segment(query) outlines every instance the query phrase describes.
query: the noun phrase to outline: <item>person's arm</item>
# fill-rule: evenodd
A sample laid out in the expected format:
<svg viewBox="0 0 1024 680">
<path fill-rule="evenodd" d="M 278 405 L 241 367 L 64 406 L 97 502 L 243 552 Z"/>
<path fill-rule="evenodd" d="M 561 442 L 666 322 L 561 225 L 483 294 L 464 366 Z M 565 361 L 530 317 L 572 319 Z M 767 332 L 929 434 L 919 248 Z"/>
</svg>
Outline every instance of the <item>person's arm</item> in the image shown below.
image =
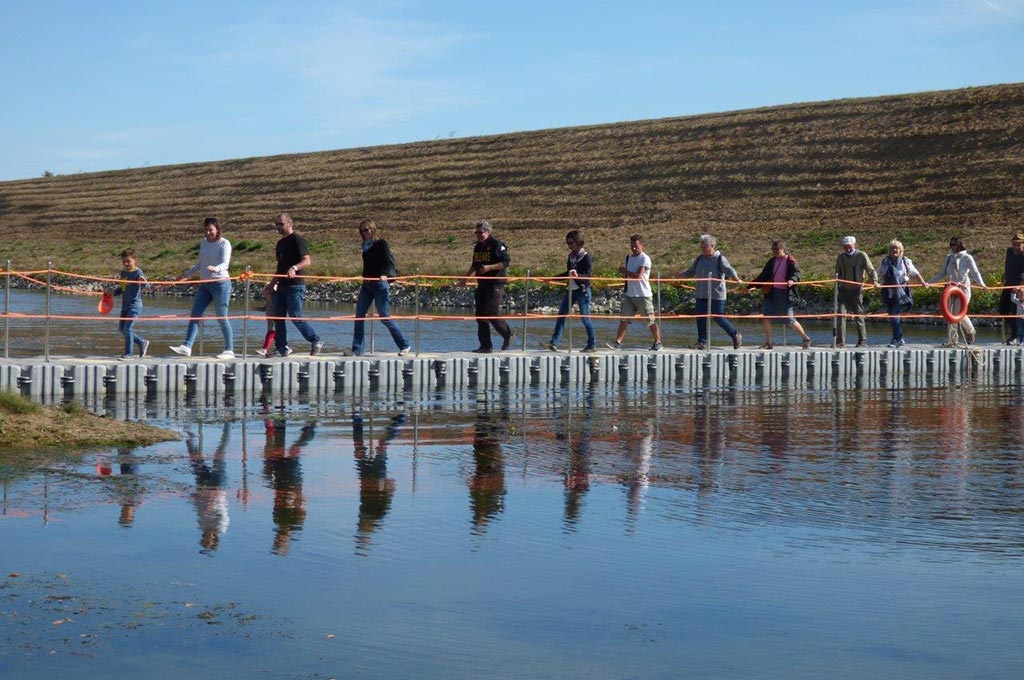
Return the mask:
<svg viewBox="0 0 1024 680">
<path fill-rule="evenodd" d="M 742 284 L 743 282 L 739 275 L 729 262 L 725 256 L 721 254 L 720 258 L 721 264 L 721 269 L 727 280 L 730 280 L 738 284 Z"/>
<path fill-rule="evenodd" d="M 228 277 L 232 248 L 230 242 L 223 238 L 218 241 L 211 244 L 211 249 L 214 261 L 206 266 L 206 270 L 221 277 Z"/>
<path fill-rule="evenodd" d="M 942 267 L 935 276 L 928 280 L 929 283 L 938 283 L 944 279 L 948 280 L 948 276 L 947 272 L 949 268 L 950 258 L 948 254 Z"/>
<path fill-rule="evenodd" d="M 988 288 L 973 257 L 973 256 L 968 255 L 969 261 L 969 276 L 973 277 L 980 288 L 987 290 Z"/>
<path fill-rule="evenodd" d="M 872 287 L 877 287 L 879 282 L 878 274 L 869 256 L 863 251 L 859 251 L 861 252 L 865 270 L 867 274 Z"/>
<path fill-rule="evenodd" d="M 287 274 L 288 278 L 294 278 L 298 277 L 300 272 L 311 265 L 311 257 L 307 252 L 300 261 L 288 269 Z"/>
</svg>

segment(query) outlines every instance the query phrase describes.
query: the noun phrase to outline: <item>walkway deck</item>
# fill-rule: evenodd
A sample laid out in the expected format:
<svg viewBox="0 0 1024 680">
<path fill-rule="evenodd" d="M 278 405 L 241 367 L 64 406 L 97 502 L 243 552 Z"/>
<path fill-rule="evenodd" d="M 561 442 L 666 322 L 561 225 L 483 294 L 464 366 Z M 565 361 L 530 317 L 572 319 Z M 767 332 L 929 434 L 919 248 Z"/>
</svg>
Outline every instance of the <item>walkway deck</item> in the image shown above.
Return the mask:
<svg viewBox="0 0 1024 680">
<path fill-rule="evenodd" d="M 1024 370 L 1024 347 L 976 346 L 968 350 L 909 345 L 899 350 L 881 347 L 834 349 L 717 350 L 603 351 L 593 354 L 509 351 L 486 355 L 458 352 L 401 357 L 387 355 L 356 357 L 319 356 L 223 361 L 201 358 L 149 358 L 127 362 L 106 358 L 0 359 L 0 388 L 48 401 L 79 397 L 92 399 L 120 395 L 139 396 L 258 395 L 268 392 L 290 394 L 357 394 L 376 391 L 426 391 L 548 386 L 563 387 L 598 383 L 671 386 L 683 388 L 761 387 L 779 389 L 821 389 L 861 385 L 939 385 L 959 382 L 966 377 L 992 384 L 1020 384 Z"/>
</svg>

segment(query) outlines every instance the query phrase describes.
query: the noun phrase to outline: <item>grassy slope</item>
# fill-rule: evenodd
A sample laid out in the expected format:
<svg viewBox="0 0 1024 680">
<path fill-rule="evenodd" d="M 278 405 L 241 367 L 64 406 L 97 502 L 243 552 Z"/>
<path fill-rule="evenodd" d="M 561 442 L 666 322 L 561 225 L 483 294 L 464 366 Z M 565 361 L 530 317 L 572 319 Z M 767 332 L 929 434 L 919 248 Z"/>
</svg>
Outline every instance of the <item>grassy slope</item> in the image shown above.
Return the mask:
<svg viewBox="0 0 1024 680">
<path fill-rule="evenodd" d="M 235 264 L 270 270 L 276 236 L 266 225 L 277 210 L 288 210 L 312 244 L 317 273 L 349 275 L 359 272 L 354 224 L 365 215 L 383 225 L 404 273 L 461 273 L 465 270 L 472 241 L 472 221 L 485 216 L 497 224 L 496 235 L 509 243 L 517 272 L 556 273 L 564 261 L 563 231 L 582 227 L 600 272 L 611 272 L 625 253 L 629 233 L 644 233 L 656 267 L 669 277 L 693 260 L 699 233 L 716 233 L 726 254 L 745 276 L 755 273 L 768 255 L 768 238 L 783 236 L 807 272 L 829 274 L 843 233 L 857 234 L 864 249 L 877 258 L 891 238 L 899 236 L 928 275 L 938 269 L 949 235 L 962 232 L 985 274 L 999 276 L 1010 233 L 1024 227 L 1024 84 L 1015 84 L 918 94 L 784 106 L 719 114 L 315 153 L 85 174 L 0 183 L 0 259 L 13 259 L 15 269 L 39 268 L 51 259 L 58 269 L 105 275 L 120 268 L 116 255 L 123 247 L 135 247 L 150 278 L 170 276 L 192 263 L 204 215 L 218 215 L 236 248 Z"/>
</svg>

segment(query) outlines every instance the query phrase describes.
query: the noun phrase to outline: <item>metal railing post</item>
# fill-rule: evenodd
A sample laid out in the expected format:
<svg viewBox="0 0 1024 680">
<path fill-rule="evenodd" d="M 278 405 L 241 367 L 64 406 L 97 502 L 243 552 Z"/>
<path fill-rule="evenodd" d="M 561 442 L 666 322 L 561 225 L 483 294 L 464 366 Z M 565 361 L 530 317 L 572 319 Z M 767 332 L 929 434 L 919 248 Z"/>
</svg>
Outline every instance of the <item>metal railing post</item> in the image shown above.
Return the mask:
<svg viewBox="0 0 1024 680">
<path fill-rule="evenodd" d="M 708 292 L 708 296 L 706 299 L 706 317 L 705 321 L 706 325 L 706 336 L 705 351 L 710 351 L 711 347 L 711 326 L 713 317 L 712 312 L 711 281 L 706 281 Z M 697 284 L 699 291 L 700 280 Z"/>
<path fill-rule="evenodd" d="M 524 306 L 522 348 L 525 353 L 526 350 L 528 325 L 529 303 L 530 277 L 530 270 L 527 270 L 526 275 L 524 297 Z"/>
<path fill-rule="evenodd" d="M 420 271 L 418 267 L 416 270 L 415 289 L 415 309 L 414 332 L 414 353 L 418 356 L 420 352 Z"/>
<path fill-rule="evenodd" d="M 838 326 L 839 322 L 838 311 L 839 302 L 838 297 L 839 275 L 836 271 L 834 283 L 833 316 L 832 343 L 832 348 L 835 349 L 837 345 L 838 337 Z"/>
<path fill-rule="evenodd" d="M 251 290 L 250 285 L 251 271 L 251 266 L 246 265 L 245 269 L 244 286 L 244 307 L 243 326 L 242 357 L 244 361 L 247 357 L 248 339 L 248 323 L 250 312 L 250 298 Z"/>
<path fill-rule="evenodd" d="M 50 359 L 50 325 L 51 303 L 52 275 L 52 262 L 48 261 L 47 266 L 46 288 L 45 309 L 45 328 L 44 351 L 44 358 L 47 363 Z"/>
<path fill-rule="evenodd" d="M 568 297 L 568 303 L 566 320 L 567 332 L 568 350 L 571 354 L 573 350 L 573 326 L 571 322 L 573 309 L 572 282 L 571 277 L 566 283 L 566 289 L 565 293 Z"/>
<path fill-rule="evenodd" d="M 661 283 L 660 268 L 656 273 L 657 300 L 656 319 L 659 329 L 661 328 L 662 299 L 661 290 Z"/>
<path fill-rule="evenodd" d="M 375 298 L 367 312 L 365 323 L 369 324 L 369 354 L 375 354 L 375 329 L 376 325 L 371 320 L 378 317 Z"/>
<path fill-rule="evenodd" d="M 9 347 L 10 337 L 9 333 L 10 317 L 10 290 L 11 268 L 11 260 L 6 261 L 5 285 L 4 306 L 4 359 L 9 358 Z"/>
</svg>

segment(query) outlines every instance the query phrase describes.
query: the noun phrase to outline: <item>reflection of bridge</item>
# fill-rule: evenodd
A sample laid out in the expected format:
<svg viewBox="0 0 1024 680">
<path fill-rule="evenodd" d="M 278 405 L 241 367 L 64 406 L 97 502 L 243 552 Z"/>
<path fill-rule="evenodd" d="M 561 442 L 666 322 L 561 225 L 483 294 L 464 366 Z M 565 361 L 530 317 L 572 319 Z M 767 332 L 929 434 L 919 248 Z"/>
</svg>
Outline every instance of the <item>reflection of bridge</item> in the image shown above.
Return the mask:
<svg viewBox="0 0 1024 680">
<path fill-rule="evenodd" d="M 901 349 L 884 348 L 787 350 L 600 352 L 592 355 L 561 353 L 512 351 L 483 356 L 467 353 L 421 354 L 415 357 L 321 357 L 227 361 L 157 358 L 123 362 L 101 359 L 68 358 L 0 360 L 0 388 L 49 401 L 69 397 L 99 398 L 112 395 L 153 396 L 221 395 L 296 394 L 358 394 L 377 391 L 393 392 L 541 386 L 561 387 L 594 384 L 653 385 L 685 388 L 762 387 L 775 389 L 826 388 L 867 385 L 942 385 L 967 379 L 996 384 L 1019 383 L 1024 369 L 1024 348 L 998 346 L 955 349 L 911 346 Z"/>
</svg>

